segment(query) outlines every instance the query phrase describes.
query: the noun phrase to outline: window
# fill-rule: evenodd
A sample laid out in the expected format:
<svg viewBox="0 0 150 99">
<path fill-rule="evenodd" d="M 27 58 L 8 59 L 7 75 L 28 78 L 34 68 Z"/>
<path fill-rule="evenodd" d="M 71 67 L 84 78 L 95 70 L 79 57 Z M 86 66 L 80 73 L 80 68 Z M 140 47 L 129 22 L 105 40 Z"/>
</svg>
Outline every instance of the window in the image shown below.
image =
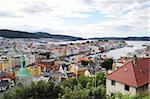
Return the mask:
<svg viewBox="0 0 150 99">
<path fill-rule="evenodd" d="M 114 96 L 114 93 L 111 93 L 111 96 Z"/>
<path fill-rule="evenodd" d="M 23 61 L 23 66 L 25 69 L 25 61 Z"/>
<path fill-rule="evenodd" d="M 143 91 L 148 90 L 148 84 L 147 84 L 145 85 L 144 86 Z"/>
<path fill-rule="evenodd" d="M 145 85 L 138 88 L 140 91 L 147 91 L 148 89 L 148 84 Z"/>
<path fill-rule="evenodd" d="M 125 85 L 125 90 L 129 91 L 129 86 L 127 85 Z"/>
<path fill-rule="evenodd" d="M 111 82 L 112 85 L 115 85 L 115 81 L 113 79 Z"/>
</svg>

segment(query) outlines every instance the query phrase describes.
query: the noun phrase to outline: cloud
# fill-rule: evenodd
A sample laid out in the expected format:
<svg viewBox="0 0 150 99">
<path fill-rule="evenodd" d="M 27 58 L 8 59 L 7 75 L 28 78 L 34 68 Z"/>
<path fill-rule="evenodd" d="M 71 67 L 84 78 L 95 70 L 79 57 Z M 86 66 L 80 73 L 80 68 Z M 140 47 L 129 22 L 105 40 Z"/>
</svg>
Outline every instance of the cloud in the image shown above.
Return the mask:
<svg viewBox="0 0 150 99">
<path fill-rule="evenodd" d="M 48 32 L 56 34 L 63 34 L 84 37 L 99 37 L 106 36 L 104 37 L 112 36 L 116 36 L 120 37 L 127 36 L 147 36 L 149 31 L 148 30 L 149 19 L 148 12 L 148 7 L 150 6 L 150 2 L 147 0 L 64 0 L 11 0 L 0 0 L 0 23 L 4 24 L 0 24 L 0 28 L 4 28 L 22 30 L 31 32 L 42 31 Z M 96 13 L 101 13 L 99 14 L 94 14 Z"/>
<path fill-rule="evenodd" d="M 49 6 L 48 8 L 48 4 L 45 3 L 47 2 L 37 1 L 33 1 L 31 2 L 24 2 L 26 6 L 22 9 L 23 11 L 30 14 L 38 13 L 42 13 L 45 12 L 43 13 L 48 12 L 52 10 Z"/>
<path fill-rule="evenodd" d="M 0 17 L 14 17 L 16 16 L 12 13 L 14 12 L 4 10 L 0 10 Z"/>
</svg>

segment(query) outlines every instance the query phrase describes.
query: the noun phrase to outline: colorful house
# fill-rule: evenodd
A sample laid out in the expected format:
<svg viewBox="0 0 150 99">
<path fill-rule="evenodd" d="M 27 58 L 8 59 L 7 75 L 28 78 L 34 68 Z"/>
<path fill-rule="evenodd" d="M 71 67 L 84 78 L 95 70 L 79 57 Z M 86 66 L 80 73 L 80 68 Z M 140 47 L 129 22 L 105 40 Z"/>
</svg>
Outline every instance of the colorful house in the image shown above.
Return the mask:
<svg viewBox="0 0 150 99">
<path fill-rule="evenodd" d="M 0 66 L 0 70 L 4 71 L 9 68 L 9 64 L 8 60 L 3 60 L 2 62 L 1 60 Z"/>
<path fill-rule="evenodd" d="M 41 73 L 41 67 L 37 66 L 31 67 L 33 66 L 31 66 L 27 68 L 33 77 L 34 76 L 39 76 Z"/>
<path fill-rule="evenodd" d="M 3 91 L 8 90 L 6 89 L 10 89 L 9 88 L 14 86 L 14 81 L 12 79 L 11 74 L 10 76 L 7 72 L 1 71 L 0 72 L 0 92 Z"/>
<path fill-rule="evenodd" d="M 88 69 L 89 68 L 84 67 L 80 67 L 74 64 L 72 66 L 71 64 L 70 72 L 74 73 L 76 76 L 81 76 L 82 75 L 89 76 L 90 75 Z"/>
</svg>

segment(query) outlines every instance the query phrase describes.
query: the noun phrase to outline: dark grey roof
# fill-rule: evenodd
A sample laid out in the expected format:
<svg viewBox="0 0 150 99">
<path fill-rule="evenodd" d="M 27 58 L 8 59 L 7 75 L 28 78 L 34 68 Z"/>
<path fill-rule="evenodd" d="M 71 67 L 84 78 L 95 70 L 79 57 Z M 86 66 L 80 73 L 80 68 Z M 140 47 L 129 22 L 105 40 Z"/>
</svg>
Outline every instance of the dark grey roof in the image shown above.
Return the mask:
<svg viewBox="0 0 150 99">
<path fill-rule="evenodd" d="M 0 72 L 0 78 L 3 78 L 7 76 L 6 72 Z"/>
<path fill-rule="evenodd" d="M 9 86 L 9 84 L 8 80 L 2 80 L 0 83 L 0 87 L 7 86 Z"/>
</svg>

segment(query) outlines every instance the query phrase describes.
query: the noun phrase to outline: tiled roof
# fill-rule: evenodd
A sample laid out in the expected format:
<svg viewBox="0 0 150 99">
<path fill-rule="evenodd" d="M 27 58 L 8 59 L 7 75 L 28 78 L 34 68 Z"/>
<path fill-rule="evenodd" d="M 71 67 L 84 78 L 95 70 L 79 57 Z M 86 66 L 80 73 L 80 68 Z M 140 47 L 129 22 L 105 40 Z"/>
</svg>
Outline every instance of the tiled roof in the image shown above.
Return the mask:
<svg viewBox="0 0 150 99">
<path fill-rule="evenodd" d="M 110 79 L 124 84 L 135 87 L 139 87 L 145 84 L 150 83 L 150 79 L 149 81 L 150 75 L 150 58 L 140 58 L 142 59 L 137 59 L 135 63 L 132 61 L 129 62 L 123 66 L 119 68 L 113 72 L 111 74 L 107 75 L 107 79 Z"/>
<path fill-rule="evenodd" d="M 9 84 L 8 80 L 5 80 L 0 82 L 0 87 L 9 86 Z"/>
</svg>

